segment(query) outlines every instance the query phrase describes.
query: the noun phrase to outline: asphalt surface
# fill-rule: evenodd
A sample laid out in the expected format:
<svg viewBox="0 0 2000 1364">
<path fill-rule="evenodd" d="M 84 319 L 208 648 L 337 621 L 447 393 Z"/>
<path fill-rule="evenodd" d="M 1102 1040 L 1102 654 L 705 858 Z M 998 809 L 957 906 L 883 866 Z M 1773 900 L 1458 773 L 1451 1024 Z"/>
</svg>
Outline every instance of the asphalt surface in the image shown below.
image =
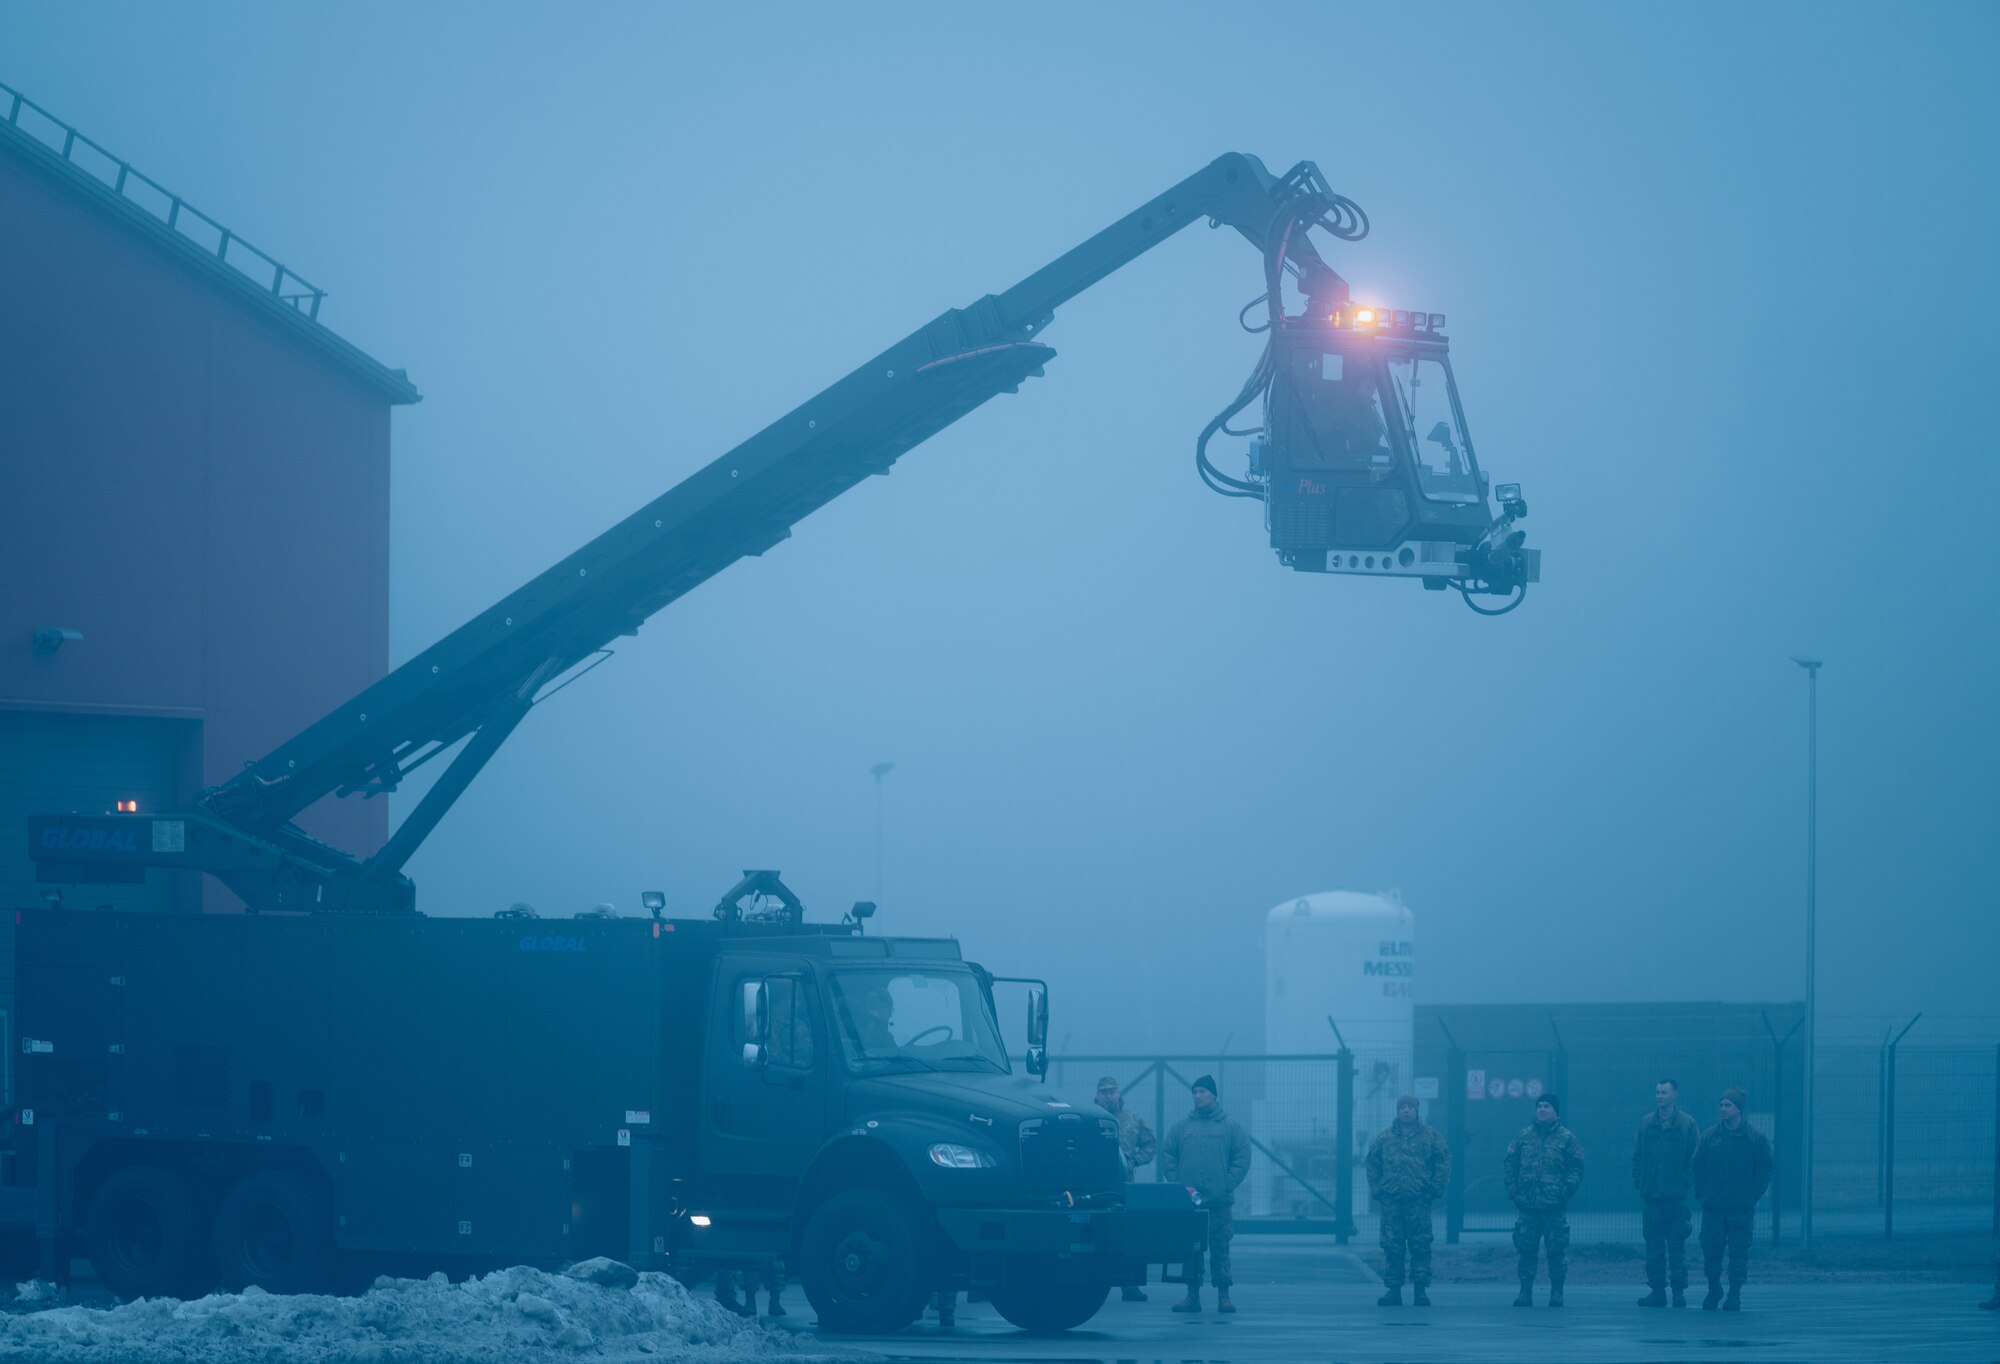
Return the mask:
<svg viewBox="0 0 2000 1364">
<path fill-rule="evenodd" d="M 1203 1295 L 1207 1312 L 1192 1318 L 1170 1313 L 1179 1286 L 1152 1285 L 1146 1304 L 1111 1301 L 1087 1327 L 1058 1338 L 1032 1338 L 1012 1328 L 985 1304 L 960 1304 L 957 1328 L 943 1332 L 928 1313 L 924 1323 L 893 1337 L 839 1338 L 839 1342 L 903 1361 L 1014 1360 L 1151 1364 L 1248 1361 L 1636 1361 L 1723 1360 L 1786 1361 L 2000 1361 L 2000 1314 L 1976 1310 L 1990 1287 L 1953 1284 L 1757 1284 L 1752 1277 L 1741 1313 L 1639 1309 L 1634 1303 L 1644 1286 L 1570 1286 L 1565 1308 L 1512 1308 L 1513 1286 L 1493 1283 L 1434 1286 L 1431 1309 L 1376 1307 L 1379 1281 L 1354 1252 L 1308 1238 L 1237 1238 L 1236 1316 L 1217 1316 L 1212 1289 Z"/>
</svg>

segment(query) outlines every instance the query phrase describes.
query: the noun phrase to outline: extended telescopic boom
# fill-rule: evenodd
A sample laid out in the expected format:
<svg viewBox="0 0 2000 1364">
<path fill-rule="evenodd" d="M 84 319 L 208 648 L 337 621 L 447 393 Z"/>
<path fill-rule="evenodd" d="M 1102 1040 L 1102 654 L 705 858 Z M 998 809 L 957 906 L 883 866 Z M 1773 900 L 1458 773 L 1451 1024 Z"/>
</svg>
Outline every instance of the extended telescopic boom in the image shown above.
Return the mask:
<svg viewBox="0 0 2000 1364">
<path fill-rule="evenodd" d="M 1035 339 L 1064 302 L 1197 220 L 1234 228 L 1270 259 L 1282 233 L 1282 260 L 1316 310 L 1346 303 L 1347 285 L 1317 255 L 1304 229 L 1315 224 L 1354 238 L 1360 211 L 1330 191 L 1310 162 L 1277 179 L 1254 156 L 1224 155 L 1012 287 L 931 321 L 663 494 L 222 784 L 203 793 L 193 810 L 168 814 L 35 816 L 29 834 L 41 881 L 140 880 L 147 865 L 199 869 L 217 876 L 253 909 L 410 910 L 415 892 L 402 867 L 530 708 L 621 635 L 742 557 L 761 554 L 789 536 L 796 522 L 996 395 L 1038 375 L 1055 352 Z M 325 796 L 393 792 L 411 771 L 463 741 L 462 749 L 381 850 L 364 861 L 303 834 L 293 818 Z"/>
</svg>

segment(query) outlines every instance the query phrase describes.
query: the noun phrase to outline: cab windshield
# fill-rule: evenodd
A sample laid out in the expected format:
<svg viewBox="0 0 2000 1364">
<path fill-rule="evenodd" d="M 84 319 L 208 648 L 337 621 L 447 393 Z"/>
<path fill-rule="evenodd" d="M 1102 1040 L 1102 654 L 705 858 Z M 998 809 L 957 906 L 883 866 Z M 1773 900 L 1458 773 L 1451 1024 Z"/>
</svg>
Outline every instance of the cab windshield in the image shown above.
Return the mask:
<svg viewBox="0 0 2000 1364">
<path fill-rule="evenodd" d="M 1447 362 L 1441 354 L 1411 353 L 1386 357 L 1387 374 L 1397 410 L 1396 418 L 1415 457 L 1415 468 L 1421 493 L 1434 501 L 1473 503 L 1483 501 L 1478 474 Z"/>
<path fill-rule="evenodd" d="M 840 970 L 831 976 L 830 991 L 834 1023 L 849 1069 L 859 1071 L 906 1069 L 973 1070 L 1007 1073 L 1010 1069 L 983 993 L 970 971 L 899 969 Z"/>
</svg>

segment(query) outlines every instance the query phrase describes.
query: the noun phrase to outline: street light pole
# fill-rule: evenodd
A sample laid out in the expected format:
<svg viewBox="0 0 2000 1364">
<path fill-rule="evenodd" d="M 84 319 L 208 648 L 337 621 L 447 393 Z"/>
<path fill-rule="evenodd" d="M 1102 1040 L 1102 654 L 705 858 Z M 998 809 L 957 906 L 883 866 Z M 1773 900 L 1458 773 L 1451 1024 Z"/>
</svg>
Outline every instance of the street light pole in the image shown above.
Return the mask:
<svg viewBox="0 0 2000 1364">
<path fill-rule="evenodd" d="M 877 871 L 875 892 L 877 901 L 881 902 L 884 896 L 885 836 L 885 812 L 883 788 L 883 780 L 895 767 L 894 762 L 879 762 L 870 767 L 870 773 L 874 780 L 877 794 Z"/>
<path fill-rule="evenodd" d="M 1816 926 L 1817 742 L 1817 676 L 1822 660 L 1794 657 L 1792 661 L 1808 672 L 1809 709 L 1806 900 L 1806 959 L 1803 1079 L 1801 1242 L 1807 1252 L 1812 1249 L 1814 1144 L 1814 1085 L 1816 1066 Z"/>
</svg>

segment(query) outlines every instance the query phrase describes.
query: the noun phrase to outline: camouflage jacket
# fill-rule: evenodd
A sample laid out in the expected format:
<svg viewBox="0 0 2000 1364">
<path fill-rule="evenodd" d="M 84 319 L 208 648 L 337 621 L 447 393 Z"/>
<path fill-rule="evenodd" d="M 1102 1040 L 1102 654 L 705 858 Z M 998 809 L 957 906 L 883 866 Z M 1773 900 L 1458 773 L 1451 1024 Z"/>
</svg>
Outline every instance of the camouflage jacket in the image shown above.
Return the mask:
<svg viewBox="0 0 2000 1364">
<path fill-rule="evenodd" d="M 1579 1141 L 1559 1120 L 1545 1127 L 1531 1122 L 1510 1143 L 1503 1162 L 1506 1193 L 1519 1209 L 1528 1210 L 1558 1209 L 1566 1206 L 1581 1184 L 1585 1160 Z"/>
<path fill-rule="evenodd" d="M 1691 1186 L 1694 1157 L 1700 1136 L 1698 1126 L 1690 1115 L 1677 1109 L 1671 1122 L 1662 1123 L 1656 1110 L 1643 1119 L 1636 1136 L 1632 1160 L 1632 1175 L 1635 1188 L 1647 1199 L 1683 1199 Z"/>
<path fill-rule="evenodd" d="M 1118 1121 L 1120 1144 L 1128 1180 L 1133 1170 L 1151 1163 L 1155 1158 L 1157 1146 L 1155 1134 L 1136 1110 L 1121 1100 L 1117 1108 L 1105 1110 Z"/>
<path fill-rule="evenodd" d="M 1366 1174 L 1370 1195 L 1378 1200 L 1434 1200 L 1442 1196 L 1450 1179 L 1451 1158 L 1446 1141 L 1437 1130 L 1418 1121 L 1406 1131 L 1400 1123 L 1390 1125 L 1373 1140 L 1366 1154 Z"/>
</svg>

